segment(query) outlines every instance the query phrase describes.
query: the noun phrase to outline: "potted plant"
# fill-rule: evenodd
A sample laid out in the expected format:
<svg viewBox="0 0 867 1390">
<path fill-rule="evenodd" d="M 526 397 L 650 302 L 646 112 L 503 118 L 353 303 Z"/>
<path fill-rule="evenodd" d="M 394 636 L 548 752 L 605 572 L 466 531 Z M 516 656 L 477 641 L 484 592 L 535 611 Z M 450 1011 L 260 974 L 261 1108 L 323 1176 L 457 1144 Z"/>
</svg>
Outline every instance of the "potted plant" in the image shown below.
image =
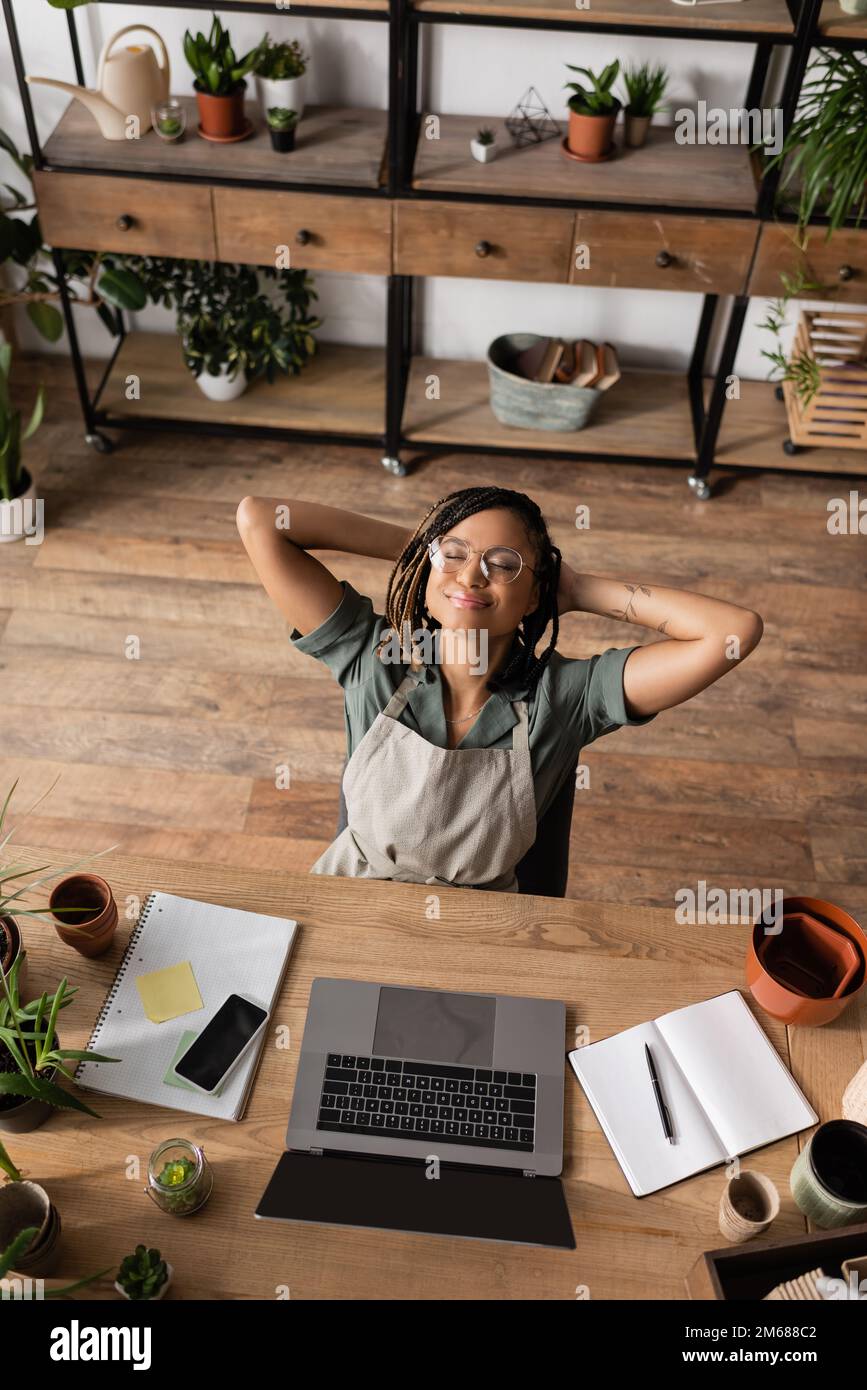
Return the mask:
<svg viewBox="0 0 867 1390">
<path fill-rule="evenodd" d="M 645 143 L 652 118 L 661 108 L 668 83 L 668 75 L 664 66 L 646 63 L 634 66 L 624 72 L 623 77 L 627 95 L 627 103 L 624 109 L 624 145 L 630 148 L 641 148 Z"/>
<path fill-rule="evenodd" d="M 27 532 L 30 508 L 25 508 L 25 503 L 35 499 L 35 483 L 28 469 L 23 465 L 21 447 L 35 433 L 42 421 L 44 409 L 44 388 L 39 388 L 29 422 L 22 431 L 21 412 L 12 408 L 9 383 L 12 357 L 12 349 L 10 343 L 1 343 L 0 348 L 0 542 L 9 542 L 23 538 Z"/>
<path fill-rule="evenodd" d="M 569 114 L 569 128 L 566 149 L 577 159 L 588 162 L 599 162 L 609 158 L 613 152 L 613 131 L 621 103 L 611 91 L 620 71 L 619 61 L 614 61 L 597 74 L 588 68 L 566 64 L 567 68 L 587 79 L 587 85 L 577 82 L 564 84 L 574 93 L 568 100 Z"/>
<path fill-rule="evenodd" d="M 143 1244 L 137 1244 L 135 1252 L 123 1258 L 114 1287 L 125 1298 L 132 1301 L 154 1301 L 162 1298 L 168 1289 L 173 1275 L 172 1267 L 162 1258 L 159 1250 L 148 1248 Z"/>
<path fill-rule="evenodd" d="M 294 149 L 298 114 L 293 110 L 280 107 L 270 107 L 267 112 L 267 121 L 270 133 L 272 148 L 279 152 L 288 152 Z"/>
<path fill-rule="evenodd" d="M 299 121 L 304 111 L 304 84 L 303 79 L 309 60 L 297 40 L 280 43 L 272 42 L 266 33 L 254 68 L 262 111 L 266 114 L 273 107 L 294 110 Z"/>
<path fill-rule="evenodd" d="M 186 109 L 178 99 L 170 97 L 153 108 L 152 115 L 153 126 L 159 138 L 167 143 L 175 143 L 182 139 L 186 125 Z"/>
<path fill-rule="evenodd" d="M 204 138 L 217 141 L 231 141 L 243 138 L 253 128 L 244 111 L 245 75 L 253 69 L 261 51 L 261 44 L 240 58 L 235 55 L 229 33 L 214 14 L 208 36 L 187 30 L 184 37 L 184 55 L 195 76 L 194 82 L 200 122 L 199 132 Z"/>
<path fill-rule="evenodd" d="M 176 321 L 186 365 L 208 398 L 223 401 L 239 396 L 248 382 L 263 376 L 272 383 L 280 373 L 297 374 L 316 350 L 313 332 L 320 323 L 310 312 L 311 301 L 316 297 L 310 277 L 303 270 L 281 269 L 216 262 L 171 260 L 156 258 L 127 258 L 127 263 L 141 279 L 150 300 L 176 310 Z M 266 293 L 266 281 L 273 282 L 274 293 Z"/>
<path fill-rule="evenodd" d="M 483 127 L 478 130 L 475 138 L 470 142 L 473 158 L 482 163 L 489 162 L 495 158 L 497 152 L 495 134 L 490 128 Z"/>
<path fill-rule="evenodd" d="M 75 1109 L 99 1118 L 77 1095 L 60 1087 L 55 1080 L 59 1072 L 74 1081 L 74 1075 L 63 1066 L 68 1060 L 110 1062 L 120 1060 L 87 1051 L 61 1047 L 57 1033 L 58 1013 L 70 1004 L 76 991 L 64 977 L 54 994 L 43 993 L 39 999 L 22 1005 L 19 990 L 20 956 L 9 973 L 0 973 L 0 1129 L 16 1132 L 29 1132 L 45 1122 L 54 1108 Z"/>
<path fill-rule="evenodd" d="M 17 1271 L 22 1274 L 40 1276 L 50 1273 L 54 1266 L 61 1229 L 60 1215 L 47 1193 L 39 1184 L 19 1179 L 0 1187 L 0 1249 L 8 1247 L 22 1230 L 31 1229 L 34 1233 L 26 1248 L 20 1251 L 17 1257 Z"/>
<path fill-rule="evenodd" d="M 781 191 L 794 181 L 798 186 L 798 225 L 803 231 L 816 213 L 828 217 L 827 237 L 852 217 L 859 223 L 867 211 L 867 140 L 863 137 L 867 126 L 867 68 L 857 51 L 819 52 L 807 71 L 796 116 L 789 127 L 781 151 L 768 162 L 767 169 L 782 163 Z"/>
</svg>

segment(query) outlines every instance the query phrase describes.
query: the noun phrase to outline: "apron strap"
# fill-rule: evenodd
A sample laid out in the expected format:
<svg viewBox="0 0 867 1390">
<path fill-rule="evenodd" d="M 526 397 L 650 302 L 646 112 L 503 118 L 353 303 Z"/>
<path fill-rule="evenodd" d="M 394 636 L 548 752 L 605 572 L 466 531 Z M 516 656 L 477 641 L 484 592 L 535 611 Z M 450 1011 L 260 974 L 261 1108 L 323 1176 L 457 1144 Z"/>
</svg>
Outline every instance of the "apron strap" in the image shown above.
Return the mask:
<svg viewBox="0 0 867 1390">
<path fill-rule="evenodd" d="M 390 699 L 382 712 L 387 717 L 398 720 L 408 701 L 410 695 L 421 678 L 421 672 L 410 671 Z M 528 711 L 526 701 L 515 701 L 512 706 L 519 719 L 513 730 L 513 750 L 521 749 L 526 750 L 529 746 Z"/>
</svg>

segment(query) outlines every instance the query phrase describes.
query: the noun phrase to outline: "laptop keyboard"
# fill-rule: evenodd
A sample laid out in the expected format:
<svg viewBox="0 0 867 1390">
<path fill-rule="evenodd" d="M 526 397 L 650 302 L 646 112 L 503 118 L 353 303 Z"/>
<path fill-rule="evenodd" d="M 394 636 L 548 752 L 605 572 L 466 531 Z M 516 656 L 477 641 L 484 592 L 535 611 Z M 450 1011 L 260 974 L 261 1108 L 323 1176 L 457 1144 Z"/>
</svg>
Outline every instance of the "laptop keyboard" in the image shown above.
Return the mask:
<svg viewBox="0 0 867 1390">
<path fill-rule="evenodd" d="M 454 1144 L 529 1152 L 533 1151 L 537 1075 L 473 1067 L 328 1053 L 317 1126 L 318 1130 L 417 1139 L 440 1138 Z"/>
</svg>

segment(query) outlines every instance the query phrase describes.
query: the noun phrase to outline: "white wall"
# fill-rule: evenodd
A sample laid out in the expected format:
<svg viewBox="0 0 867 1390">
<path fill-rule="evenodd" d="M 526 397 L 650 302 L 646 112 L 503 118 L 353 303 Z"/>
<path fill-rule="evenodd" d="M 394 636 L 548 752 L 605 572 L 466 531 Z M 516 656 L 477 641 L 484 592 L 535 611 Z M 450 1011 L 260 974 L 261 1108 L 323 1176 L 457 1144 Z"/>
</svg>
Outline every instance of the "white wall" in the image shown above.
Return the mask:
<svg viewBox="0 0 867 1390">
<path fill-rule="evenodd" d="M 727 108 L 742 103 L 754 51 L 748 45 L 439 25 L 426 29 L 421 62 L 424 110 L 505 117 L 529 85 L 535 85 L 557 120 L 565 118 L 565 62 L 597 67 L 617 56 L 624 61 L 662 61 L 673 72 L 670 93 L 674 106 L 687 106 L 702 97 L 709 105 Z M 684 366 L 689 356 L 700 306 L 699 295 L 440 279 L 421 284 L 418 295 L 419 349 L 438 355 L 481 357 L 489 340 L 505 331 L 534 331 L 609 339 L 620 347 L 622 360 L 633 365 Z M 275 38 L 298 37 L 312 56 L 308 77 L 309 101 L 384 108 L 387 100 L 387 28 L 386 24 L 224 13 L 237 52 L 255 45 L 266 27 Z M 180 47 L 186 25 L 205 26 L 208 13 L 96 3 L 76 12 L 88 82 L 95 82 L 96 58 L 104 39 L 137 18 L 159 30 L 170 48 L 174 93 L 192 92 L 192 79 Z M 323 340 L 376 343 L 384 341 L 385 289 L 382 279 L 321 273 L 316 275 Z M 16 0 L 16 14 L 28 72 L 74 80 L 64 15 L 41 0 Z M 26 146 L 26 133 L 5 34 L 0 61 L 0 125 Z M 736 368 L 744 377 L 761 378 L 767 373 L 759 351 L 766 344 L 755 328 L 764 315 L 764 301 L 753 302 Z M 62 94 L 34 88 L 40 137 L 46 139 L 67 102 Z M 80 311 L 76 317 L 85 351 L 107 352 L 110 340 L 91 314 Z M 172 324 L 165 311 L 150 310 L 138 316 L 137 327 L 158 328 Z M 4 155 L 0 179 L 21 182 Z M 26 324 L 21 331 L 24 342 L 42 345 Z"/>
</svg>

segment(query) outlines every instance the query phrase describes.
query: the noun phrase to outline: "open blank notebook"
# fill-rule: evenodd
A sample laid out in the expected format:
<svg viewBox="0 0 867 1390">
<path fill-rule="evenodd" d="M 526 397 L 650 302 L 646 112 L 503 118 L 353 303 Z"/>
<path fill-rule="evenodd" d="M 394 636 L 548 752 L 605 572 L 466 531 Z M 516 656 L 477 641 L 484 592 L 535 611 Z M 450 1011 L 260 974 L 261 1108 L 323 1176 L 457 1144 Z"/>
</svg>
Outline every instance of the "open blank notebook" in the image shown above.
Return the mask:
<svg viewBox="0 0 867 1390">
<path fill-rule="evenodd" d="M 168 1084 L 165 1078 L 186 1032 L 199 1033 L 232 992 L 252 997 L 271 1013 L 299 929 L 295 921 L 192 900 L 159 891 L 149 894 L 88 1043 L 88 1049 L 122 1059 L 117 1063 L 81 1062 L 75 1075 L 82 1086 L 112 1095 L 219 1118 L 237 1120 L 242 1116 L 268 1030 L 250 1048 L 217 1094 L 210 1095 Z M 136 982 L 138 977 L 189 961 L 204 1006 L 158 1024 L 148 1019 Z"/>
<path fill-rule="evenodd" d="M 672 1012 L 570 1053 L 568 1057 L 635 1195 L 642 1196 L 817 1123 L 818 1118 L 737 990 Z M 649 1045 L 674 1132 L 674 1144 L 665 1139 L 643 1049 Z"/>
</svg>

